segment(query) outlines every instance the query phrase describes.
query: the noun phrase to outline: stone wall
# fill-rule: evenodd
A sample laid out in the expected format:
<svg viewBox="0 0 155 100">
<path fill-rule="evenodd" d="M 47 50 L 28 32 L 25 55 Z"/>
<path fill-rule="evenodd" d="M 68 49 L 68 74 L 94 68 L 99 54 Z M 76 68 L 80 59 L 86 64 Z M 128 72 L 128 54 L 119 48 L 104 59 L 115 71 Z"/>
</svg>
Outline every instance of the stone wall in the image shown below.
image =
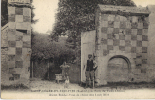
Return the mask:
<svg viewBox="0 0 155 100">
<path fill-rule="evenodd" d="M 155 16 L 155 6 L 151 5 L 149 6 L 148 7 L 149 11 L 151 12 L 149 16 L 149 26 L 148 37 L 149 41 L 148 50 L 148 64 L 149 66 L 147 70 L 148 74 L 148 79 L 151 81 L 155 81 L 155 18 L 154 20 Z"/>
<path fill-rule="evenodd" d="M 6 85 L 15 84 L 22 84 L 20 83 L 27 85 L 29 84 L 29 74 L 30 76 L 29 69 L 30 65 L 31 47 L 31 10 L 29 4 L 25 4 L 12 1 L 14 0 L 9 0 L 8 5 L 8 25 L 7 32 L 4 31 L 6 30 L 2 30 L 4 33 L 3 38 L 7 37 L 7 41 L 5 41 L 7 45 L 4 46 L 6 46 L 5 51 L 3 48 L 2 51 L 1 50 L 3 57 L 4 55 L 7 56 L 7 60 L 5 60 L 5 62 L 2 61 L 2 63 L 4 63 L 6 62 L 6 66 L 7 66 L 4 72 L 7 72 L 4 74 L 2 74 L 2 77 L 5 76 L 7 81 L 6 82 L 2 82 L 2 84 Z M 30 4 L 30 0 L 26 0 L 27 3 L 29 1 Z M 4 68 L 3 64 L 2 67 Z M 5 44 L 4 41 L 3 43 Z M 5 54 L 6 52 L 6 55 Z"/>
<path fill-rule="evenodd" d="M 128 70 L 130 70 L 128 74 L 128 79 L 126 80 L 130 81 L 131 78 L 133 82 L 147 81 L 147 75 L 148 59 L 147 61 L 148 55 L 148 30 L 149 22 L 148 20 L 149 12 L 146 8 L 126 7 L 111 6 L 99 5 L 100 12 L 99 13 L 99 24 L 97 28 L 96 26 L 97 35 L 96 52 L 99 67 L 98 68 L 98 76 L 97 74 L 98 83 L 102 84 L 106 84 L 107 82 L 106 77 L 107 79 L 107 69 L 108 63 L 110 58 L 117 55 L 121 55 L 123 57 L 121 58 L 126 58 L 129 60 L 130 64 Z M 116 80 L 120 80 L 118 76 Z M 112 69 L 110 70 L 114 70 L 116 69 Z"/>
</svg>

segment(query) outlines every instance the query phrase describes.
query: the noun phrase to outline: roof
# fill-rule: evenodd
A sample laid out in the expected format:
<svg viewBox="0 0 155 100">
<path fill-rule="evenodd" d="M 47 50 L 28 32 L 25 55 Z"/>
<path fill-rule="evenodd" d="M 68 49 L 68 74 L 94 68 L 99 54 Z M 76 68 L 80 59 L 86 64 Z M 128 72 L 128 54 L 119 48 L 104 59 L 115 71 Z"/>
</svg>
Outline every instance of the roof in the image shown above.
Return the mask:
<svg viewBox="0 0 155 100">
<path fill-rule="evenodd" d="M 125 13 L 138 14 L 150 14 L 149 10 L 145 7 L 137 7 L 123 6 L 118 6 L 108 5 L 104 5 L 98 4 L 98 6 L 102 13 L 103 12 L 116 12 L 120 11 Z"/>
</svg>

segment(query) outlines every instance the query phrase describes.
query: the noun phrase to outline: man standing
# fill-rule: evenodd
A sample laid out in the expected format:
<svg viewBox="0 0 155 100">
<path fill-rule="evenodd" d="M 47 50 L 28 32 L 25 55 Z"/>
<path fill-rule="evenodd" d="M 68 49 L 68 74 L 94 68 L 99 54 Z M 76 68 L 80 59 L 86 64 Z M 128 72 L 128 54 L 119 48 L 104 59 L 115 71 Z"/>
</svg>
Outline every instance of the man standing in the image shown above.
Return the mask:
<svg viewBox="0 0 155 100">
<path fill-rule="evenodd" d="M 86 84 L 85 88 L 87 88 L 89 83 L 89 77 L 91 81 L 91 87 L 95 86 L 94 85 L 94 68 L 95 70 L 94 66 L 94 62 L 91 54 L 89 54 L 88 57 L 86 68 L 86 74 L 85 72 L 86 76 Z M 84 67 L 85 69 L 85 66 Z"/>
</svg>

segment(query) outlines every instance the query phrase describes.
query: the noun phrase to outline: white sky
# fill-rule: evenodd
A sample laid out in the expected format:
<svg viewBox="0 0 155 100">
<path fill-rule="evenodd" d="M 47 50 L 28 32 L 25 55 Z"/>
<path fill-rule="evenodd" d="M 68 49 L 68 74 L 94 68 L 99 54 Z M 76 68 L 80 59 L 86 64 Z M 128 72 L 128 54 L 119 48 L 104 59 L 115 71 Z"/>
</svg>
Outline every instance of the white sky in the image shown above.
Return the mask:
<svg viewBox="0 0 155 100">
<path fill-rule="evenodd" d="M 54 22 L 55 22 L 55 18 L 56 10 L 58 7 L 58 0 L 33 0 L 33 4 L 36 9 L 34 11 L 35 15 L 34 19 L 39 19 L 39 20 L 36 24 L 32 25 L 32 26 L 35 32 L 36 31 L 40 33 L 45 33 L 49 30 L 52 30 Z M 155 0 L 133 0 L 136 4 L 137 6 L 142 5 L 140 6 L 146 7 L 148 5 L 155 5 Z"/>
</svg>

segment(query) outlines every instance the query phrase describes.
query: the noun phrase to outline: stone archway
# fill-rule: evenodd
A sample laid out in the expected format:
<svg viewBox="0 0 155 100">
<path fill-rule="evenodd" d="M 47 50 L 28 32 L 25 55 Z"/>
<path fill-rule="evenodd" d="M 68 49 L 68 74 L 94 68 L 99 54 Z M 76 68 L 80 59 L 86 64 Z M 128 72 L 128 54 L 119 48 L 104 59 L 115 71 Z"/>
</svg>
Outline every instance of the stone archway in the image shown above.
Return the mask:
<svg viewBox="0 0 155 100">
<path fill-rule="evenodd" d="M 131 71 L 131 64 L 128 58 L 122 55 L 116 55 L 112 57 L 111 57 L 108 62 L 107 69 L 107 82 L 126 82 L 130 79 L 129 78 Z"/>
</svg>

